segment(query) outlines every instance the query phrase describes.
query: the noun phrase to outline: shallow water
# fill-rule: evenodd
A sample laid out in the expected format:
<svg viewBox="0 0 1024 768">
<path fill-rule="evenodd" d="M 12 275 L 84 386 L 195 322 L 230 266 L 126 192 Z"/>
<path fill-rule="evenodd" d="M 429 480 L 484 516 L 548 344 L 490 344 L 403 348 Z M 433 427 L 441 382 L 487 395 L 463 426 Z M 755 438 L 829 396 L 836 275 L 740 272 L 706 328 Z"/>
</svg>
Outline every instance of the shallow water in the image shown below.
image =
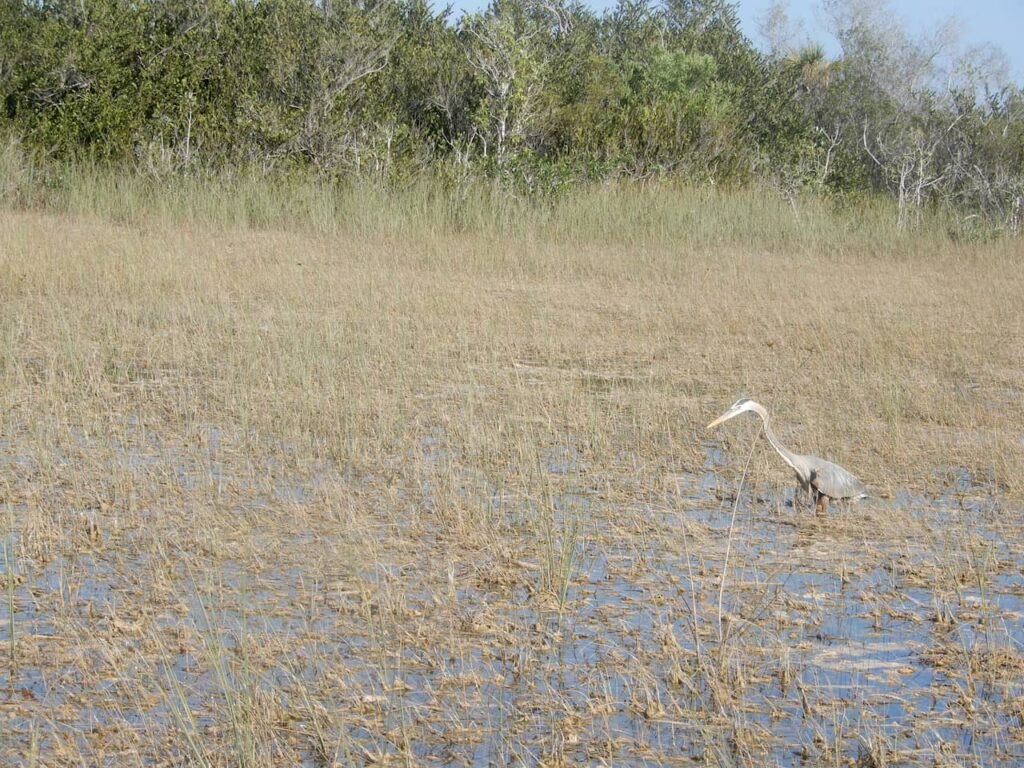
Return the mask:
<svg viewBox="0 0 1024 768">
<path fill-rule="evenodd" d="M 487 511 L 484 545 L 459 543 L 445 512 L 447 485 L 425 474 L 380 491 L 359 525 L 375 551 L 353 550 L 336 509 L 320 527 L 304 527 L 297 513 L 329 500 L 348 474 L 321 463 L 294 477 L 286 465 L 267 458 L 246 476 L 237 473 L 217 431 L 192 455 L 147 435 L 112 449 L 113 460 L 142 481 L 159 471 L 187 493 L 214 499 L 237 525 L 207 552 L 168 552 L 175 542 L 147 531 L 174 511 L 143 510 L 143 525 L 44 560 L 22 557 L 13 594 L 19 662 L 0 671 L 4 722 L 16 755 L 35 741 L 43 754 L 59 755 L 68 743 L 89 759 L 98 757 L 95 734 L 133 731 L 143 762 L 160 762 L 160 733 L 224 736 L 226 702 L 268 696 L 297 721 L 265 727 L 293 747 L 310 766 L 323 762 L 309 745 L 313 710 L 326 712 L 344 764 L 413 756 L 418 762 L 472 766 L 606 761 L 648 766 L 701 760 L 750 765 L 841 764 L 879 754 L 890 764 L 1019 765 L 1024 759 L 1024 553 L 1021 548 L 1022 512 L 956 475 L 947 495 L 873 500 L 822 519 L 770 489 L 725 501 L 713 446 L 703 469 L 675 476 L 669 490 L 633 502 L 607 496 L 571 445 L 546 451 L 547 472 L 561 480 L 547 507 L 538 500 L 455 471 L 454 503 Z M 419 442 L 415 459 L 431 466 L 460 460 L 437 431 Z M 2 465 L 30 473 L 32 459 L 8 447 Z M 350 494 L 378 492 L 376 480 L 344 485 Z M 70 508 L 61 521 L 89 520 L 97 510 Z M 14 526 L 5 540 L 13 553 L 29 533 Z M 0 610 L 2 632 L 11 625 L 6 600 Z M 299 522 L 279 528 L 289 509 Z"/>
</svg>

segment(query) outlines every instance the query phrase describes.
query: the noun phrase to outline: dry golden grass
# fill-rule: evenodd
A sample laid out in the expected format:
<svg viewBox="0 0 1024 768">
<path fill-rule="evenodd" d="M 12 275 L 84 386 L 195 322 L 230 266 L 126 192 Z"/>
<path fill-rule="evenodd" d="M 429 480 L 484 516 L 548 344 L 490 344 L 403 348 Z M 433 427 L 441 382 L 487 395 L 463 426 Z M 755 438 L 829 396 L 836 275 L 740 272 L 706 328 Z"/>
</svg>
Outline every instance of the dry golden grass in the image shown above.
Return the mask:
<svg viewBox="0 0 1024 768">
<path fill-rule="evenodd" d="M 1020 753 L 1021 685 L 986 694 L 1022 656 L 1012 577 L 1021 568 L 1023 279 L 1016 242 L 958 248 L 933 235 L 885 242 L 812 210 L 805 237 L 788 231 L 782 206 L 736 224 L 757 237 L 702 236 L 680 243 L 664 211 L 721 205 L 720 224 L 752 201 L 654 191 L 607 197 L 556 212 L 540 226 L 433 228 L 427 215 L 400 231 L 374 226 L 378 212 L 347 229 L 298 225 L 259 230 L 141 215 L 120 224 L 85 214 L 0 211 L 0 501 L 5 514 L 6 599 L 0 613 L 8 648 L 2 760 L 38 764 L 534 764 L 703 761 L 711 765 L 787 764 L 797 753 L 818 764 L 1011 764 Z M 882 496 L 822 522 L 782 506 L 789 475 L 757 437 L 756 419 L 707 435 L 702 426 L 742 394 L 768 404 L 792 448 L 837 459 Z M 884 718 L 894 690 L 918 685 L 958 704 L 933 717 L 908 702 L 907 725 L 950 735 L 974 730 L 987 753 L 908 737 Z M 829 670 L 854 676 L 854 693 L 830 694 Z M 623 219 L 587 236 L 596 211 Z M 919 676 L 943 666 L 943 679 Z"/>
</svg>

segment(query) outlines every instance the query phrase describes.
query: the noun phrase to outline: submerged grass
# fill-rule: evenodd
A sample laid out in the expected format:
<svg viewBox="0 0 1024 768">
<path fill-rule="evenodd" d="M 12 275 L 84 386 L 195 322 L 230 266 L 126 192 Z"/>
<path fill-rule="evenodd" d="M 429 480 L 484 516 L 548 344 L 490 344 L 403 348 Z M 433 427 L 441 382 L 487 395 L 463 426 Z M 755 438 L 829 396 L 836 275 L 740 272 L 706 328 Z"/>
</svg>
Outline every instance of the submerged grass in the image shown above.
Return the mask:
<svg viewBox="0 0 1024 768">
<path fill-rule="evenodd" d="M 1003 672 L 1020 668 L 1021 497 L 1022 280 L 1016 243 L 951 244 L 940 227 L 898 234 L 881 204 L 836 211 L 815 200 L 789 205 L 760 194 L 635 186 L 598 187 L 538 207 L 482 186 L 443 193 L 423 182 L 392 192 L 248 178 L 164 182 L 76 167 L 48 192 L 7 191 L 0 220 L 0 487 L 13 518 L 5 616 L 19 661 L 5 676 L 3 761 L 172 763 L 179 752 L 202 764 L 531 764 L 700 761 L 710 765 L 790 764 L 796 752 L 812 763 L 1013 764 L 1020 754 L 1022 686 Z M 742 393 L 767 403 L 791 447 L 841 461 L 882 497 L 820 522 L 786 505 L 790 479 L 748 422 L 708 436 L 702 426 Z M 933 736 L 909 739 L 906 722 Z M 195 592 L 195 575 L 217 587 Z"/>
</svg>

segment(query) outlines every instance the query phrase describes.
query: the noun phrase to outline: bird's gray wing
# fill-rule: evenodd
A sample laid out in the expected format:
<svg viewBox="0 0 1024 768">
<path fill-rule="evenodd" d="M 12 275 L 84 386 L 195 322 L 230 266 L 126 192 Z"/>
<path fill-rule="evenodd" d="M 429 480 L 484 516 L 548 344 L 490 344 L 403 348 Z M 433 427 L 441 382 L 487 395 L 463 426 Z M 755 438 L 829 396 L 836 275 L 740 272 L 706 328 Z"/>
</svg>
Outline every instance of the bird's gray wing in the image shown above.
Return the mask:
<svg viewBox="0 0 1024 768">
<path fill-rule="evenodd" d="M 831 462 L 813 457 L 810 483 L 819 493 L 834 499 L 857 498 L 868 495 L 868 491 L 865 485 L 847 470 L 840 466 Z"/>
</svg>

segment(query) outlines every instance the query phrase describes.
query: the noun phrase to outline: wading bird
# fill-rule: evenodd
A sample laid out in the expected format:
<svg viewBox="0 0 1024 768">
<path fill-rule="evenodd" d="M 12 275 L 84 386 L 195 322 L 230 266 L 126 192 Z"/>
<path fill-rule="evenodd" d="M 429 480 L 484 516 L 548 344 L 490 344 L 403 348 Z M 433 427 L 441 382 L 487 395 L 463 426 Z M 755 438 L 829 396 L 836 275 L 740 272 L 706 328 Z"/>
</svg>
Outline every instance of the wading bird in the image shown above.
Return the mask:
<svg viewBox="0 0 1024 768">
<path fill-rule="evenodd" d="M 740 399 L 735 403 L 722 415 L 706 426 L 708 430 L 747 411 L 756 413 L 762 418 L 765 435 L 772 446 L 794 471 L 801 488 L 806 492 L 813 493 L 816 504 L 816 511 L 821 515 L 827 511 L 829 499 L 846 500 L 860 499 L 868 496 L 868 491 L 865 485 L 847 470 L 836 464 L 811 455 L 802 455 L 791 452 L 780 442 L 773 431 L 767 410 L 757 402 L 747 399 Z"/>
</svg>

